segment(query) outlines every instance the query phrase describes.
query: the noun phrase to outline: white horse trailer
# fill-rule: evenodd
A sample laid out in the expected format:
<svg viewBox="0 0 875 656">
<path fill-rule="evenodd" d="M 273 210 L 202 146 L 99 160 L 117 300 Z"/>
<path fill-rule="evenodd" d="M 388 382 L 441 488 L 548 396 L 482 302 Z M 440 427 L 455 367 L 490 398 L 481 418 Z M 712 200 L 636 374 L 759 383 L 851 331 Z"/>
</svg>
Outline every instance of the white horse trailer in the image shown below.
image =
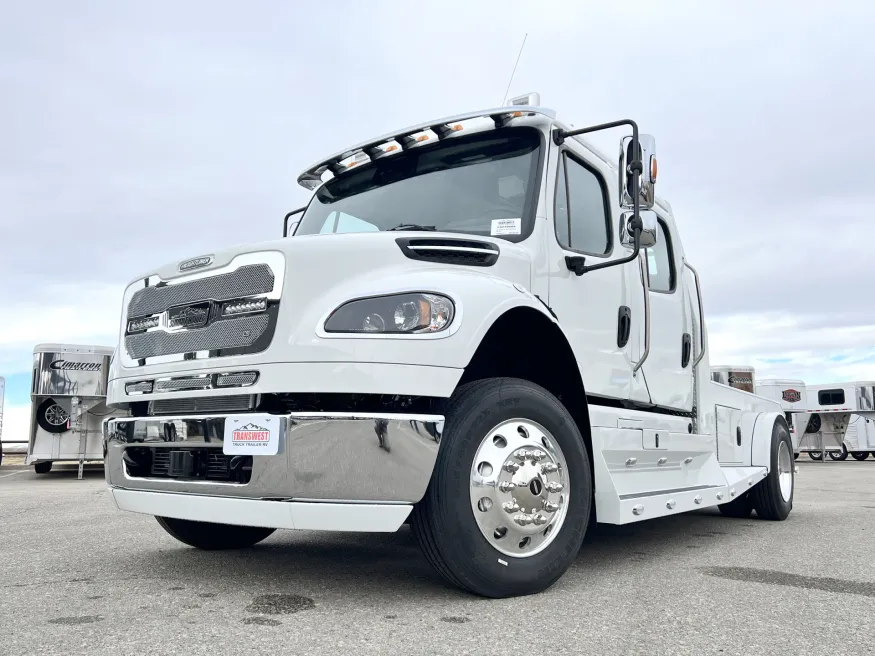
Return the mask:
<svg viewBox="0 0 875 656">
<path fill-rule="evenodd" d="M 764 379 L 756 384 L 756 394 L 763 397 L 779 402 L 784 410 L 786 420 L 789 426 L 794 449 L 794 459 L 799 457 L 801 436 L 808 420 L 808 401 L 807 388 L 804 381 L 793 379 Z"/>
<path fill-rule="evenodd" d="M 862 460 L 875 451 L 875 427 L 871 424 L 875 416 L 875 382 L 865 381 L 807 386 L 808 398 L 807 421 L 799 416 L 801 430 L 800 451 L 807 451 L 812 459 L 821 460 L 826 452 L 835 460 L 845 460 L 850 452 L 856 459 Z"/>
<path fill-rule="evenodd" d="M 713 366 L 710 368 L 712 381 L 750 393 L 755 393 L 755 372 L 754 368 L 747 366 L 733 366 Z"/>
<path fill-rule="evenodd" d="M 58 344 L 39 344 L 34 350 L 31 397 L 32 403 L 30 433 L 25 464 L 34 466 L 36 473 L 48 473 L 56 461 L 78 461 L 80 479 L 85 461 L 103 460 L 102 422 L 105 417 L 125 414 L 108 409 L 105 403 L 109 366 L 113 351 L 111 347 Z"/>
</svg>

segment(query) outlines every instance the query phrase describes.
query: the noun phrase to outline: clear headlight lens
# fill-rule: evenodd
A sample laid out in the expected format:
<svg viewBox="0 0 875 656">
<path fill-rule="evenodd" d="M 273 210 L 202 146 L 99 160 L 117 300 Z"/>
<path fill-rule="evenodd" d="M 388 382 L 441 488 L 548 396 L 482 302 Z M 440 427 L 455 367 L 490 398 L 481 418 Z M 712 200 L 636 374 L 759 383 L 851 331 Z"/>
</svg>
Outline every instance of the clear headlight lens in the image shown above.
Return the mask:
<svg viewBox="0 0 875 656">
<path fill-rule="evenodd" d="M 454 318 L 454 303 L 447 297 L 426 293 L 407 293 L 387 296 L 367 298 L 349 302 L 341 306 L 331 314 L 325 324 L 325 331 L 331 333 L 362 333 L 407 334 L 434 333 L 446 329 Z"/>
</svg>

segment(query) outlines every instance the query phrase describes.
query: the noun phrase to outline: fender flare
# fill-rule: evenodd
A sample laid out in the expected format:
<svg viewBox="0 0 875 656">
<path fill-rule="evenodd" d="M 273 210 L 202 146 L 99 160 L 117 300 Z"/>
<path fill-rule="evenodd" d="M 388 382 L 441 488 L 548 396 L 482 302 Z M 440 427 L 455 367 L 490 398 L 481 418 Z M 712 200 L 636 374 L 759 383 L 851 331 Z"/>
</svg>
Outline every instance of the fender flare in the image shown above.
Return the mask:
<svg viewBox="0 0 875 656">
<path fill-rule="evenodd" d="M 754 422 L 751 443 L 751 466 L 765 466 L 768 472 L 771 468 L 771 456 L 772 434 L 775 423 L 779 421 L 786 423 L 783 413 L 771 411 L 769 412 L 760 412 L 753 417 Z"/>
</svg>

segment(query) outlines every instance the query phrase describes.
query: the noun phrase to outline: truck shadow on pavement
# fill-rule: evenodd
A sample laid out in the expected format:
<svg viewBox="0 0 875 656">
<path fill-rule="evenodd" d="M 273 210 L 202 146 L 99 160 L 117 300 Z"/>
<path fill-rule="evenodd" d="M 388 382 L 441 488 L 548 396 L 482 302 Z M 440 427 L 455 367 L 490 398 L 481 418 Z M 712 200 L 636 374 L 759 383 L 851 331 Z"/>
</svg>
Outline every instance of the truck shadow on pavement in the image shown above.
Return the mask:
<svg viewBox="0 0 875 656">
<path fill-rule="evenodd" d="M 278 531 L 265 541 L 251 549 L 238 551 L 206 552 L 181 545 L 168 536 L 159 549 L 140 551 L 137 568 L 155 578 L 167 579 L 168 584 L 193 585 L 205 590 L 232 585 L 239 590 L 254 593 L 285 592 L 319 596 L 339 594 L 349 599 L 383 596 L 388 592 L 405 598 L 426 594 L 444 598 L 459 597 L 477 599 L 446 584 L 426 562 L 409 527 L 405 526 L 395 534 L 313 533 Z M 758 520 L 726 520 L 714 511 L 705 510 L 678 516 L 621 526 L 600 525 L 591 530 L 570 572 L 579 568 L 591 576 L 608 575 L 618 567 L 659 560 L 666 565 L 690 548 L 701 548 L 704 543 L 716 544 L 728 537 L 752 530 Z"/>
</svg>

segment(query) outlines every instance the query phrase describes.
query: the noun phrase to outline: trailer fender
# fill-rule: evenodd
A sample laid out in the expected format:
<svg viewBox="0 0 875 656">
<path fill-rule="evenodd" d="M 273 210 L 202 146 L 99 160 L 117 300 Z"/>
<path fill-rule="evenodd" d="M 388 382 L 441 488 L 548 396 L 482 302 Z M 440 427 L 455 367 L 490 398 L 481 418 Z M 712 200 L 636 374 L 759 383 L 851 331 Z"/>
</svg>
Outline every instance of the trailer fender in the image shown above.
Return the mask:
<svg viewBox="0 0 875 656">
<path fill-rule="evenodd" d="M 761 412 L 752 416 L 753 422 L 753 432 L 751 442 L 751 466 L 762 466 L 770 470 L 771 464 L 772 433 L 776 421 L 785 421 L 781 412 Z"/>
</svg>

